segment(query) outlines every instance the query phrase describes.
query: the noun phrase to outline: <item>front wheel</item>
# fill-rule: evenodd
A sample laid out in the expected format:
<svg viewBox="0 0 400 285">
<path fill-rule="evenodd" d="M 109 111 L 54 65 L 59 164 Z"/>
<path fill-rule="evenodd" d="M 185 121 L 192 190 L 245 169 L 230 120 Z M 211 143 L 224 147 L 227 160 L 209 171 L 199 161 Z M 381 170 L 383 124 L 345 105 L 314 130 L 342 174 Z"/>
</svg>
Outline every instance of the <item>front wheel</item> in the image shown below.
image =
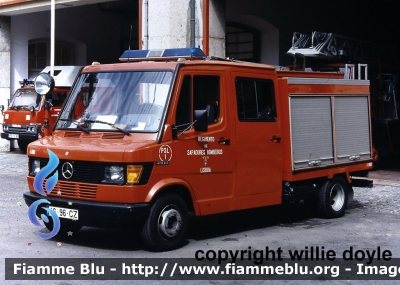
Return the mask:
<svg viewBox="0 0 400 285">
<path fill-rule="evenodd" d="M 319 209 L 322 214 L 327 218 L 336 218 L 340 217 L 344 215 L 347 204 L 348 198 L 348 186 L 345 180 L 341 177 L 336 177 L 330 180 L 323 184 L 319 191 Z"/>
<path fill-rule="evenodd" d="M 148 217 L 144 224 L 141 234 L 142 239 L 145 244 L 150 250 L 159 251 L 163 251 L 175 249 L 182 243 L 187 233 L 189 217 L 187 207 L 185 203 L 181 197 L 175 194 L 171 194 L 159 197 L 152 206 Z"/>
</svg>

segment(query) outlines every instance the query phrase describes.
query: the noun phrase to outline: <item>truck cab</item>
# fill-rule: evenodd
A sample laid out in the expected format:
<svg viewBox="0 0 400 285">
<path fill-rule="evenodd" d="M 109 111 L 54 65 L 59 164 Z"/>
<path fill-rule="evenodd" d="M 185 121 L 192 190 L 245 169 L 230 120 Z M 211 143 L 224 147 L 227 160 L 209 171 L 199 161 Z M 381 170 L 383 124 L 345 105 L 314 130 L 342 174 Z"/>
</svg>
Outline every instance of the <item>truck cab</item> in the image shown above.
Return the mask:
<svg viewBox="0 0 400 285">
<path fill-rule="evenodd" d="M 16 140 L 21 151 L 26 152 L 28 144 L 40 138 L 50 134 L 62 106 L 70 90 L 72 83 L 81 67 L 71 66 L 59 66 L 55 68 L 55 76 L 56 88 L 50 93 L 45 96 L 36 93 L 33 85 L 34 81 L 24 80 L 20 82 L 21 86 L 10 99 L 7 110 L 4 111 L 4 106 L 0 106 L 4 117 L 3 124 L 3 131 L 1 134 L 1 138 L 9 140 Z M 49 72 L 50 68 L 48 67 L 41 72 Z"/>
<path fill-rule="evenodd" d="M 343 217 L 354 183 L 353 174 L 369 170 L 373 166 L 370 133 L 368 81 L 345 80 L 342 73 L 282 71 L 272 66 L 206 57 L 201 50 L 194 48 L 156 51 L 127 51 L 120 57 L 123 63 L 86 66 L 82 69 L 61 111 L 51 135 L 30 144 L 28 148 L 29 163 L 28 184 L 30 190 L 23 195 L 27 205 L 31 205 L 46 196 L 50 208 L 60 217 L 59 235 L 78 230 L 83 226 L 108 227 L 133 227 L 139 231 L 146 246 L 153 250 L 168 250 L 178 247 L 185 238 L 190 214 L 201 216 L 303 200 L 316 201 L 312 205 L 328 218 Z M 51 173 L 58 173 L 57 183 L 50 187 L 49 181 Z M 44 225 L 53 232 L 53 224 L 49 222 Z M 39 207 L 37 216 L 44 212 Z"/>
</svg>

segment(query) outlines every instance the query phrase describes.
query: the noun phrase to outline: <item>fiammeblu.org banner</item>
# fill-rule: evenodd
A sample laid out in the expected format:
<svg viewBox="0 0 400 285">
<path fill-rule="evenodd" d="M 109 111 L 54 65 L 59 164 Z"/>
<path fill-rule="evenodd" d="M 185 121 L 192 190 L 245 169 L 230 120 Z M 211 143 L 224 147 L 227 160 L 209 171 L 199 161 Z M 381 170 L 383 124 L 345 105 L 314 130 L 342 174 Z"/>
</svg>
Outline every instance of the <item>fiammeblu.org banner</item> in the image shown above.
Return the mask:
<svg viewBox="0 0 400 285">
<path fill-rule="evenodd" d="M 274 260 L 264 260 L 260 263 L 253 260 L 235 260 L 235 262 L 186 259 L 173 258 L 169 259 L 152 259 L 148 258 L 138 259 L 131 258 L 127 259 L 121 258 L 117 259 L 61 258 L 54 259 L 44 258 L 5 258 L 5 280 L 12 280 L 400 280 L 400 259 L 363 261 L 338 259 L 332 260 L 312 260 L 294 261 L 290 259 Z"/>
</svg>

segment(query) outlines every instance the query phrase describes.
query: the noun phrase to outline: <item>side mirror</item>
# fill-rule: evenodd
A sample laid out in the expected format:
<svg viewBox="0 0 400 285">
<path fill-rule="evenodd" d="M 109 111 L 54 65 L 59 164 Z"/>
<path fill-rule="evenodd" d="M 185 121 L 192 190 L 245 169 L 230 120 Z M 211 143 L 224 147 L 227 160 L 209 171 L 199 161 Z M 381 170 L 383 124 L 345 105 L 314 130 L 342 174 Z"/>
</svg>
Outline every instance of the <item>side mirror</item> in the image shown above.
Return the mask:
<svg viewBox="0 0 400 285">
<path fill-rule="evenodd" d="M 188 123 L 181 125 L 177 126 L 175 125 L 171 125 L 172 133 L 172 137 L 175 141 L 178 137 L 178 131 L 181 134 L 188 130 L 193 126 L 194 126 L 195 131 L 200 132 L 207 132 L 208 128 L 208 114 L 207 110 L 195 110 L 194 114 L 195 118 L 194 117 L 194 122 Z M 185 126 L 185 130 L 178 130 L 178 126 L 180 129 L 184 126 Z"/>
<path fill-rule="evenodd" d="M 0 111 L 3 115 L 4 108 L 4 105 L 0 105 Z"/>
<path fill-rule="evenodd" d="M 195 120 L 194 127 L 195 131 L 202 132 L 207 132 L 208 128 L 208 115 L 207 110 L 195 110 Z"/>
<path fill-rule="evenodd" d="M 49 93 L 54 89 L 55 83 L 54 78 L 47 73 L 41 73 L 35 78 L 34 83 L 34 87 L 36 92 L 41 95 L 45 95 Z"/>
</svg>

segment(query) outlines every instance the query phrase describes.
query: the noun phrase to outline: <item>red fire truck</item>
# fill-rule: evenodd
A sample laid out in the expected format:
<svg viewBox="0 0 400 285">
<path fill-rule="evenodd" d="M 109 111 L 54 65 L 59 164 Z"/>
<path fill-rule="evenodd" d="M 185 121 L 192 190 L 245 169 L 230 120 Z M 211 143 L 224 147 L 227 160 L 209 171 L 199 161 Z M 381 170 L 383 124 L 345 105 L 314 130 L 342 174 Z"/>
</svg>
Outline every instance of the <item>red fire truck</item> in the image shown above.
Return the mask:
<svg viewBox="0 0 400 285">
<path fill-rule="evenodd" d="M 28 143 L 50 134 L 55 122 L 72 84 L 81 67 L 73 66 L 56 66 L 54 72 L 55 87 L 51 93 L 43 96 L 36 93 L 33 86 L 33 81 L 24 80 L 20 82 L 21 86 L 13 95 L 9 103 L 8 109 L 4 112 L 4 106 L 0 106 L 4 118 L 3 122 L 3 131 L 1 134 L 1 138 L 9 140 L 16 140 L 21 151 L 26 152 Z M 50 67 L 46 67 L 42 72 L 49 72 Z"/>
<path fill-rule="evenodd" d="M 34 178 L 49 162 L 49 149 L 58 157 L 58 181 L 46 198 L 61 220 L 60 234 L 79 230 L 82 226 L 113 227 L 125 226 L 138 229 L 145 244 L 152 250 L 168 250 L 178 247 L 185 238 L 189 222 L 189 213 L 199 216 L 280 204 L 292 201 L 307 200 L 328 219 L 344 216 L 347 203 L 352 197 L 352 187 L 362 180 L 354 178 L 372 168 L 369 80 L 345 79 L 343 72 L 314 72 L 281 70 L 271 66 L 206 57 L 201 50 L 194 48 L 187 49 L 126 51 L 121 57 L 122 63 L 90 65 L 82 69 L 62 110 L 51 135 L 30 144 L 28 148 L 29 164 L 28 181 L 29 191 L 23 195 L 28 206 L 43 197 L 34 188 Z M 44 224 L 52 230 L 52 222 Z M 39 217 L 43 210 L 38 207 Z"/>
</svg>

